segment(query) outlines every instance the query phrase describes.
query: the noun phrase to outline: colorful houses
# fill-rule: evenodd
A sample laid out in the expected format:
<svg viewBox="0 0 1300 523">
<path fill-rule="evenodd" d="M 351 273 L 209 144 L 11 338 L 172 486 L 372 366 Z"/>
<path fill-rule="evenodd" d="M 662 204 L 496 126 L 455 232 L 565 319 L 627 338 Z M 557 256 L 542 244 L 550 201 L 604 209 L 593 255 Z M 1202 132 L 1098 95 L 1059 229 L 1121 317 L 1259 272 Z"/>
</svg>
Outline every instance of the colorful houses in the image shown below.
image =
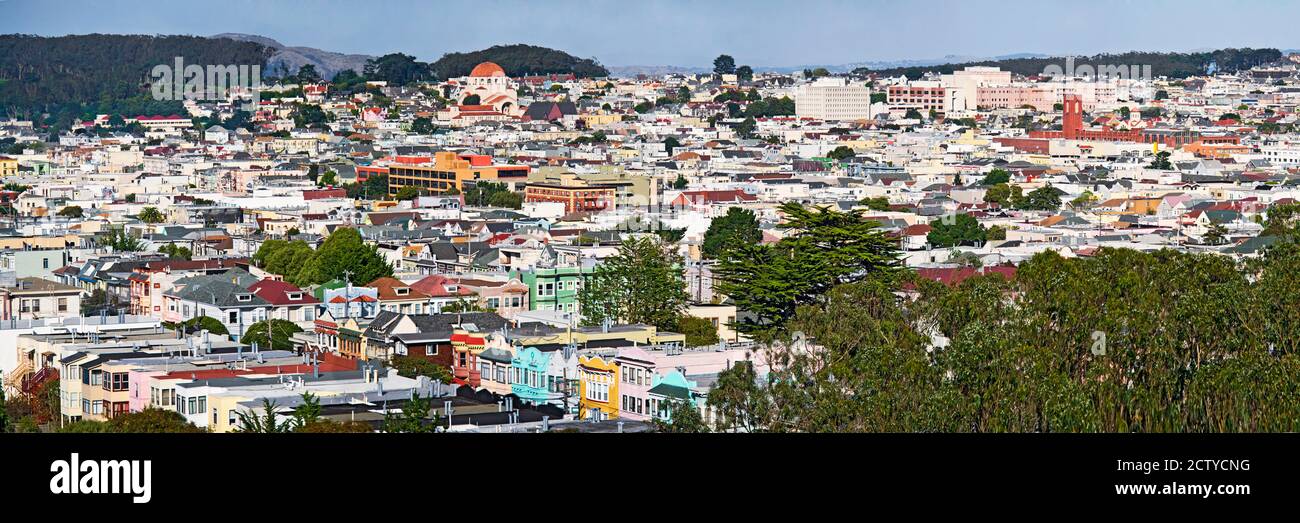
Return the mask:
<svg viewBox="0 0 1300 523">
<path fill-rule="evenodd" d="M 558 350 L 542 351 L 534 347 L 526 347 L 517 351 L 512 361 L 511 392 L 519 396 L 521 400 L 537 405 L 550 404 L 567 408 L 575 406 L 568 400 L 578 381 L 577 361 L 571 348 L 563 348 Z"/>
<path fill-rule="evenodd" d="M 619 390 L 618 367 L 615 362 L 598 356 L 580 356 L 578 363 L 579 385 L 579 419 L 613 419 L 619 417 Z"/>
<path fill-rule="evenodd" d="M 528 303 L 531 310 L 551 310 L 567 312 L 578 312 L 578 290 L 585 276 L 592 273 L 595 268 L 587 267 L 559 267 L 555 268 L 537 268 L 510 274 L 512 278 L 517 278 L 529 288 Z"/>
</svg>

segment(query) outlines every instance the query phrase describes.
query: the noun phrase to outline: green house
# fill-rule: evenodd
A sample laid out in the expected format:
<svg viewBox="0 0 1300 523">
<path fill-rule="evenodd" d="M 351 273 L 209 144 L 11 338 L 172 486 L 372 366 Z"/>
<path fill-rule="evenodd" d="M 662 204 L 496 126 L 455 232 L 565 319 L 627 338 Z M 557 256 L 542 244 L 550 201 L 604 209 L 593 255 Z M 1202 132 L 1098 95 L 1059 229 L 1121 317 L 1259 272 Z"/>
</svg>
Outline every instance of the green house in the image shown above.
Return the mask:
<svg viewBox="0 0 1300 523">
<path fill-rule="evenodd" d="M 554 310 L 572 312 L 578 312 L 578 290 L 585 276 L 591 275 L 595 268 L 563 267 L 559 268 L 537 268 L 529 270 L 512 272 L 511 276 L 517 278 L 529 287 L 529 310 Z"/>
</svg>

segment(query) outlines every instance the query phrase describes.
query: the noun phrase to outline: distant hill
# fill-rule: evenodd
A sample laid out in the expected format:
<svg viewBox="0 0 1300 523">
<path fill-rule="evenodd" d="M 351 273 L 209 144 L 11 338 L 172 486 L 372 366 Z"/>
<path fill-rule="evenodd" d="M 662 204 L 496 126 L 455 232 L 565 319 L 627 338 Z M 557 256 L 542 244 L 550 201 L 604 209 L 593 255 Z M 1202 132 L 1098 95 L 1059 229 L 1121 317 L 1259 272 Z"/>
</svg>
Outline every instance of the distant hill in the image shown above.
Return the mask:
<svg viewBox="0 0 1300 523">
<path fill-rule="evenodd" d="M 111 35 L 97 34 L 50 37 L 11 34 L 0 36 L 0 114 L 32 118 L 50 112 L 49 122 L 67 126 L 74 118 L 111 113 L 126 115 L 180 112 L 180 102 L 153 100 L 149 93 L 150 70 L 156 65 L 173 63 L 176 57 L 183 57 L 187 64 L 264 65 L 274 51 L 261 43 L 189 36 Z"/>
<path fill-rule="evenodd" d="M 1076 57 L 1074 63 L 1076 68 L 1083 65 L 1151 66 L 1151 75 L 1177 78 L 1205 74 L 1209 65 L 1213 63 L 1219 72 L 1233 72 L 1277 61 L 1282 58 L 1282 53 L 1276 49 L 1229 48 L 1211 51 L 1179 53 L 1133 52 Z M 970 66 L 995 66 L 1019 75 L 1040 75 L 1050 64 L 1065 68 L 1065 57 L 1028 57 L 943 64 L 883 68 L 863 67 L 856 72 L 870 72 L 885 76 L 897 76 L 904 75 L 912 79 L 918 78 L 927 72 L 945 74 Z"/>
<path fill-rule="evenodd" d="M 756 66 L 749 64 L 757 72 L 792 73 L 809 69 L 824 68 L 833 73 L 846 73 L 859 69 L 878 69 L 920 66 L 928 66 L 967 62 L 1021 58 L 1045 57 L 1049 55 L 1030 53 L 1018 53 L 991 57 L 948 55 L 941 58 L 886 60 L 857 62 L 845 64 L 805 64 L 786 66 Z M 621 65 L 619 66 L 608 66 L 612 76 L 623 78 L 639 75 L 660 76 L 670 74 L 706 74 L 713 71 L 712 66 L 632 65 Z"/>
<path fill-rule="evenodd" d="M 444 79 L 465 76 L 479 63 L 490 61 L 499 65 L 511 76 L 523 76 L 572 73 L 580 77 L 605 77 L 611 75 L 607 69 L 591 59 L 580 59 L 564 52 L 543 47 L 521 44 L 495 46 L 482 50 L 465 53 L 449 53 L 429 65 L 435 78 Z"/>
<path fill-rule="evenodd" d="M 375 57 L 361 54 L 346 54 L 307 47 L 294 47 L 286 46 L 271 38 L 261 36 L 236 33 L 221 33 L 211 37 L 258 43 L 274 50 L 264 70 L 265 75 L 280 76 L 282 71 L 292 74 L 305 64 L 311 64 L 324 79 L 331 79 L 339 72 L 350 69 L 358 73 L 363 72 L 366 61 Z"/>
</svg>

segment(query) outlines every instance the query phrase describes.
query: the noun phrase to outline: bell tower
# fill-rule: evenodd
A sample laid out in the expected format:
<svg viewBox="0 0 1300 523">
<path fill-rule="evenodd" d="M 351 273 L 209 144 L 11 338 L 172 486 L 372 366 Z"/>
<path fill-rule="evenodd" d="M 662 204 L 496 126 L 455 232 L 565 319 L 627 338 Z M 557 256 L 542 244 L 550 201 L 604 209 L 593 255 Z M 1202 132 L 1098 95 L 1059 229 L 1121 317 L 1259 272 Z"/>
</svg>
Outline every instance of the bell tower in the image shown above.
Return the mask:
<svg viewBox="0 0 1300 523">
<path fill-rule="evenodd" d="M 1063 107 L 1062 130 L 1065 139 L 1077 139 L 1081 135 L 1083 110 L 1081 97 L 1076 94 L 1065 94 L 1063 97 Z"/>
</svg>

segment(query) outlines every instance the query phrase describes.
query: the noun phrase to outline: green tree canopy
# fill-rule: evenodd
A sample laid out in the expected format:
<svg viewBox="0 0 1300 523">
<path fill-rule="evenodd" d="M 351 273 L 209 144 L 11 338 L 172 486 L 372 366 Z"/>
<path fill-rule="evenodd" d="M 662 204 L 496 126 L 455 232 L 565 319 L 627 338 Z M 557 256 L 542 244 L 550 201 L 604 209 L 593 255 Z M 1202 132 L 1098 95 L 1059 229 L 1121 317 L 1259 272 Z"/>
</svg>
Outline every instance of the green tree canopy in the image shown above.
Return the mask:
<svg viewBox="0 0 1300 523">
<path fill-rule="evenodd" d="M 316 285 L 337 279 L 341 280 L 347 277 L 354 282 L 369 282 L 381 277 L 391 276 L 393 272 L 392 267 L 384 257 L 378 252 L 377 247 L 365 244 L 357 229 L 342 227 L 335 230 L 303 265 L 295 283 L 299 285 Z"/>
<path fill-rule="evenodd" d="M 651 421 L 657 432 L 668 433 L 709 433 L 711 430 L 700 414 L 699 410 L 691 403 L 685 400 L 675 399 L 667 402 L 666 411 L 668 415 L 667 421 L 654 416 Z"/>
<path fill-rule="evenodd" d="M 675 329 L 679 317 L 688 300 L 683 273 L 683 260 L 656 236 L 644 236 L 624 240 L 617 254 L 603 260 L 578 291 L 584 325 L 598 325 L 605 321 L 649 324 L 665 330 Z"/>
<path fill-rule="evenodd" d="M 712 321 L 707 319 L 689 316 L 682 316 L 677 323 L 676 331 L 686 336 L 686 346 L 691 347 L 714 345 L 720 341 L 718 334 L 718 328 L 713 325 Z"/>
<path fill-rule="evenodd" d="M 176 244 L 166 244 L 158 248 L 159 253 L 167 255 L 169 259 L 188 260 L 192 258 L 192 251 L 187 247 Z"/>
<path fill-rule="evenodd" d="M 993 169 L 981 180 L 981 185 L 990 186 L 1001 184 L 1006 184 L 1010 182 L 1010 174 L 1008 171 L 1001 169 Z"/>
<path fill-rule="evenodd" d="M 719 56 L 713 61 L 714 69 L 714 73 L 719 74 L 731 74 L 736 72 L 736 67 L 734 58 L 729 55 L 724 54 Z"/>
<path fill-rule="evenodd" d="M 827 157 L 828 157 L 835 161 L 842 162 L 853 158 L 857 155 L 854 150 L 846 146 L 839 146 L 827 153 Z"/>
<path fill-rule="evenodd" d="M 201 433 L 206 431 L 188 422 L 182 415 L 175 411 L 156 408 L 147 408 L 140 411 L 117 415 L 105 423 L 104 432 L 125 433 Z"/>
<path fill-rule="evenodd" d="M 740 332 L 770 340 L 783 329 L 799 305 L 813 303 L 835 285 L 877 277 L 891 278 L 898 264 L 898 243 L 883 231 L 876 222 L 864 219 L 861 211 L 840 212 L 826 207 L 806 208 L 797 203 L 787 202 L 780 207 L 787 221 L 779 226 L 790 233 L 775 244 L 735 244 L 734 248 L 725 250 L 714 270 L 716 290 L 732 299 L 740 311 L 749 314 L 735 326 Z"/>
<path fill-rule="evenodd" d="M 436 127 L 430 118 L 424 117 L 418 117 L 413 120 L 409 131 L 416 134 L 426 134 L 424 135 L 432 134 L 436 131 Z"/>
<path fill-rule="evenodd" d="M 1022 189 L 1017 185 L 1009 185 L 1005 183 L 1000 183 L 987 187 L 984 197 L 984 201 L 991 203 L 996 203 L 1000 207 L 1007 208 L 1011 208 L 1023 198 Z"/>
<path fill-rule="evenodd" d="M 1169 159 L 1171 153 L 1167 151 L 1160 151 L 1155 155 L 1155 159 L 1147 167 L 1151 169 L 1172 170 L 1173 166 Z"/>
<path fill-rule="evenodd" d="M 257 322 L 249 326 L 239 341 L 246 344 L 257 343 L 261 350 L 292 350 L 294 345 L 291 339 L 293 334 L 301 332 L 302 328 L 290 321 L 277 319 L 270 319 Z"/>
<path fill-rule="evenodd" d="M 1028 210 L 1037 210 L 1054 211 L 1059 209 L 1062 203 L 1060 197 L 1064 192 L 1054 187 L 1049 185 L 1033 190 L 1026 194 L 1021 202 L 1017 203 L 1013 202 L 1017 208 Z"/>
<path fill-rule="evenodd" d="M 176 327 L 186 334 L 193 334 L 206 329 L 210 334 L 221 336 L 230 335 L 227 327 L 219 319 L 204 315 L 195 317 L 180 323 Z"/>
<path fill-rule="evenodd" d="M 398 355 L 393 358 L 391 363 L 392 367 L 397 370 L 400 376 L 413 379 L 419 376 L 424 376 L 447 383 L 451 383 L 453 378 L 448 368 L 428 359 L 417 357 Z"/>
<path fill-rule="evenodd" d="M 730 207 L 724 215 L 713 219 L 705 233 L 701 247 L 701 253 L 710 258 L 717 258 L 722 255 L 723 251 L 736 243 L 746 243 L 753 244 L 762 240 L 762 235 L 756 215 L 750 210 L 737 207 Z"/>
<path fill-rule="evenodd" d="M 927 235 L 927 241 L 934 247 L 953 247 L 961 245 L 972 245 L 981 244 L 987 240 L 987 232 L 984 226 L 973 217 L 967 214 L 959 214 L 952 216 L 946 216 L 929 222 L 933 230 Z"/>
<path fill-rule="evenodd" d="M 882 196 L 878 197 L 866 197 L 859 201 L 859 204 L 866 206 L 869 210 L 876 211 L 891 211 L 890 203 L 887 197 Z"/>
</svg>

